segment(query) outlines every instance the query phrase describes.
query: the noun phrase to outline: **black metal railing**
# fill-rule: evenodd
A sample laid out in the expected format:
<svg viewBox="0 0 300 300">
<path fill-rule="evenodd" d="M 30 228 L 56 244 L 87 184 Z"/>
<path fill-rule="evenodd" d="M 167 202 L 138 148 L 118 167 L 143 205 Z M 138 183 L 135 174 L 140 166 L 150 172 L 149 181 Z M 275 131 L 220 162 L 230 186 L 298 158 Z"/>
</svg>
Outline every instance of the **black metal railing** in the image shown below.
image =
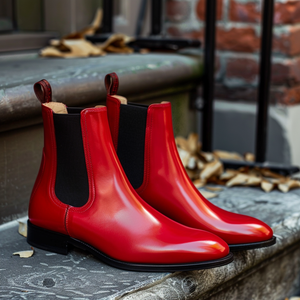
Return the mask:
<svg viewBox="0 0 300 300">
<path fill-rule="evenodd" d="M 285 174 L 291 174 L 299 171 L 298 167 L 276 164 L 271 164 L 266 162 L 267 143 L 268 131 L 268 118 L 270 86 L 273 29 L 274 7 L 274 0 L 263 0 L 263 7 L 262 30 L 262 42 L 260 58 L 260 67 L 258 93 L 257 110 L 256 145 L 256 163 L 228 161 L 224 161 L 225 167 L 236 168 L 246 165 L 251 166 L 267 167 L 275 171 Z M 216 14 L 217 0 L 206 0 L 205 42 L 204 57 L 204 71 L 203 78 L 199 79 L 203 84 L 203 107 L 201 108 L 202 114 L 202 142 L 204 151 L 213 151 L 213 126 L 214 104 L 214 86 L 216 30 Z M 185 47 L 200 47 L 200 41 L 196 40 L 167 38 L 162 35 L 163 23 L 163 0 L 151 0 L 151 33 L 149 37 L 141 37 L 137 36 L 131 46 L 158 49 L 164 48 L 176 50 Z M 104 15 L 102 29 L 103 35 L 99 35 L 88 37 L 88 39 L 94 42 L 101 42 L 107 38 L 107 34 L 112 33 L 113 29 L 112 25 L 113 15 L 113 0 L 103 0 Z M 141 34 L 142 20 L 145 16 L 146 4 L 147 0 L 142 0 L 140 12 L 140 16 L 137 23 L 137 34 Z"/>
</svg>

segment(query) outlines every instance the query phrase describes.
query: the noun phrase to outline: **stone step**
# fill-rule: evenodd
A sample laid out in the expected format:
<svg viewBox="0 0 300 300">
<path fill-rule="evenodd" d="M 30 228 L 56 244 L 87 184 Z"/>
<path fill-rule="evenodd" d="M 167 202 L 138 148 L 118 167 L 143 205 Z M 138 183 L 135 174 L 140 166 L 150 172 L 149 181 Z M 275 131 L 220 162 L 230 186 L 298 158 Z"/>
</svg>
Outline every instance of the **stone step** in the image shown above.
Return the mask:
<svg viewBox="0 0 300 300">
<path fill-rule="evenodd" d="M 300 290 L 300 190 L 294 190 L 286 194 L 276 191 L 267 194 L 256 188 L 236 187 L 231 189 L 225 188 L 219 193 L 219 197 L 211 200 L 215 204 L 223 208 L 234 212 L 246 214 L 259 218 L 271 225 L 277 238 L 277 244 L 268 248 L 237 252 L 234 256 L 234 262 L 224 267 L 206 270 L 187 272 L 180 272 L 169 274 L 159 273 L 128 272 L 109 267 L 86 253 L 75 249 L 66 256 L 60 255 L 37 249 L 33 257 L 26 259 L 12 256 L 12 252 L 30 249 L 25 238 L 17 233 L 18 223 L 14 221 L 0 227 L 0 296 L 6 299 L 95 299 L 152 300 L 189 300 L 209 299 L 214 300 L 263 299 L 281 300 L 298 294 Z"/>
</svg>

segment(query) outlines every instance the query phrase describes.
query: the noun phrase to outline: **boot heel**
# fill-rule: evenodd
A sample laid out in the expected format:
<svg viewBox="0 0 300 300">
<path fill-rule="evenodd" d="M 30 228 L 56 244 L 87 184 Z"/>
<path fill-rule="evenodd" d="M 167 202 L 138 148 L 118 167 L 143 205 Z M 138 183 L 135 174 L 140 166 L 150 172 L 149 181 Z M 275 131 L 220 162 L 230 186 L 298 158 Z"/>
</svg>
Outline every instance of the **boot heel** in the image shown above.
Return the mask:
<svg viewBox="0 0 300 300">
<path fill-rule="evenodd" d="M 55 232 L 33 225 L 29 220 L 28 223 L 27 242 L 31 245 L 38 248 L 49 251 L 57 253 L 66 255 L 67 254 L 69 250 L 69 246 L 68 241 L 69 241 L 69 237 L 60 233 Z"/>
</svg>

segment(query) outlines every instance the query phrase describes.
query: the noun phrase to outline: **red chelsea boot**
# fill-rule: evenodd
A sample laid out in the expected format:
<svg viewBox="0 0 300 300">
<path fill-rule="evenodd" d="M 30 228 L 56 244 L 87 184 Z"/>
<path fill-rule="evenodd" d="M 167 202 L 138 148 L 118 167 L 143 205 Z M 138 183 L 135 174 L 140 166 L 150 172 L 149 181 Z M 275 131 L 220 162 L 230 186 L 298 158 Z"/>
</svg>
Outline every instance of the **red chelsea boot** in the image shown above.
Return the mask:
<svg viewBox="0 0 300 300">
<path fill-rule="evenodd" d="M 210 268 L 224 265 L 231 262 L 233 258 L 226 243 L 220 238 L 211 233 L 187 227 L 169 219 L 157 211 L 140 198 L 130 184 L 122 168 L 113 146 L 105 107 L 86 109 L 68 108 L 61 103 L 51 102 L 51 87 L 47 81 L 43 80 L 35 84 L 35 92 L 42 104 L 42 112 L 44 124 L 44 146 L 41 167 L 32 192 L 29 208 L 28 235 L 27 242 L 33 246 L 62 254 L 67 254 L 70 246 L 75 246 L 88 251 L 109 265 L 123 269 L 141 271 L 174 271 Z"/>
<path fill-rule="evenodd" d="M 182 224 L 214 233 L 223 239 L 228 243 L 231 250 L 246 250 L 270 246 L 276 243 L 276 239 L 273 235 L 272 229 L 265 223 L 255 218 L 226 211 L 217 207 L 202 196 L 189 178 L 182 164 L 175 143 L 172 124 L 171 103 L 153 104 L 148 106 L 126 102 L 126 98 L 116 95 L 119 83 L 116 73 L 106 75 L 105 84 L 108 92 L 107 99 L 108 118 L 114 145 L 121 163 L 130 182 L 140 196 L 153 207 L 170 218 Z"/>
</svg>

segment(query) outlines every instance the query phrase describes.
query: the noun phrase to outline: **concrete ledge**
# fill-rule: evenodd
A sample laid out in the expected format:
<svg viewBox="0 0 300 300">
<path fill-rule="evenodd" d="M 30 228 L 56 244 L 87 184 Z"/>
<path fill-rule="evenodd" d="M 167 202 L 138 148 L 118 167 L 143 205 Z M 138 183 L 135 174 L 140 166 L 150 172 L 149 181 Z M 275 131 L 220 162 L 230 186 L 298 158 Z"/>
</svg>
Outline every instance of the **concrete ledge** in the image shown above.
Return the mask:
<svg viewBox="0 0 300 300">
<path fill-rule="evenodd" d="M 186 84 L 191 85 L 199 82 L 199 78 L 202 73 L 202 64 L 199 57 L 175 54 L 149 54 L 145 55 L 134 54 L 130 55 L 109 55 L 105 57 L 74 59 L 41 58 L 37 57 L 28 59 L 8 60 L 0 60 L 0 131 L 21 127 L 25 125 L 40 123 L 40 106 L 33 92 L 33 84 L 39 80 L 45 78 L 50 82 L 53 88 L 53 100 L 63 102 L 70 106 L 86 106 L 105 100 L 104 76 L 111 72 L 117 72 L 120 78 L 120 94 L 137 97 L 142 94 L 145 99 L 145 94 L 165 90 L 176 92 L 176 87 L 182 87 Z"/>
<path fill-rule="evenodd" d="M 251 299 L 267 299 L 278 300 L 295 295 L 300 291 L 300 190 L 295 190 L 285 195 L 276 191 L 267 194 L 256 188 L 233 188 L 224 190 L 212 202 L 225 209 L 258 217 L 272 226 L 277 237 L 277 245 L 268 248 L 246 251 L 236 253 L 234 262 L 224 267 L 208 270 L 188 272 L 179 272 L 171 274 L 127 272 L 109 267 L 96 260 L 88 254 L 75 250 L 66 256 L 52 254 L 42 250 L 36 249 L 36 253 L 31 259 L 22 259 L 11 256 L 12 252 L 29 249 L 25 239 L 17 234 L 17 225 L 6 226 L 0 233 L 1 246 L 0 261 L 0 295 L 7 295 L 7 299 L 12 299 L 16 295 L 21 294 L 23 299 L 76 299 L 95 299 L 158 300 L 209 299 L 213 300 L 240 299 L 248 299 L 251 293 Z"/>
</svg>

